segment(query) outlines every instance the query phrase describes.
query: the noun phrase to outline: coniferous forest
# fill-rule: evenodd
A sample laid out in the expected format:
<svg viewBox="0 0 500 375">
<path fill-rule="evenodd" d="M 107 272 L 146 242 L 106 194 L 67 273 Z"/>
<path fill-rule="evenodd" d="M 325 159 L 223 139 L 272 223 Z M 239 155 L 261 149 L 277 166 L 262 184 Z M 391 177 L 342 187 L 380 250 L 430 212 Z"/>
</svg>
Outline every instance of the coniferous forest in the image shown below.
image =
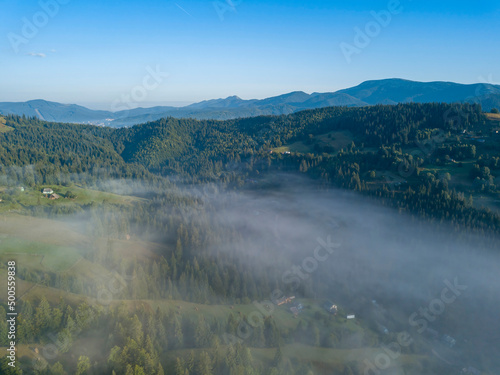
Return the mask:
<svg viewBox="0 0 500 375">
<path fill-rule="evenodd" d="M 167 118 L 126 128 L 56 123 L 12 115 L 0 118 L 0 277 L 8 278 L 8 261 L 15 261 L 17 298 L 16 353 L 20 365 L 13 370 L 7 357 L 0 358 L 0 374 L 115 374 L 136 375 L 285 374 L 458 374 L 472 367 L 484 374 L 497 374 L 500 368 L 498 345 L 498 286 L 494 281 L 500 254 L 500 121 L 476 104 L 413 103 L 362 107 L 328 107 L 279 116 L 266 116 L 222 121 Z M 7 321 L 0 321 L 0 347 L 9 349 Z M 7 291 L 0 295 L 0 316 L 6 316 L 10 306 Z"/>
</svg>

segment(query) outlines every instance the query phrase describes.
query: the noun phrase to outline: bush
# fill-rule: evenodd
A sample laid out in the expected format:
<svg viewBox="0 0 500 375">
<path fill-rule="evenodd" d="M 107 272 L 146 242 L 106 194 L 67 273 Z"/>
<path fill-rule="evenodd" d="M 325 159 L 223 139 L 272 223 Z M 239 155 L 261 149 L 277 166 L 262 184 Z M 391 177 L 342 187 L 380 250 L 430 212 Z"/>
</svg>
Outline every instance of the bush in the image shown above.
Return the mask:
<svg viewBox="0 0 500 375">
<path fill-rule="evenodd" d="M 491 113 L 498 114 L 500 112 L 497 108 L 493 108 L 491 111 Z"/>
<path fill-rule="evenodd" d="M 69 190 L 68 190 L 65 196 L 66 196 L 66 198 L 72 199 L 77 198 L 76 194 L 73 191 Z"/>
</svg>

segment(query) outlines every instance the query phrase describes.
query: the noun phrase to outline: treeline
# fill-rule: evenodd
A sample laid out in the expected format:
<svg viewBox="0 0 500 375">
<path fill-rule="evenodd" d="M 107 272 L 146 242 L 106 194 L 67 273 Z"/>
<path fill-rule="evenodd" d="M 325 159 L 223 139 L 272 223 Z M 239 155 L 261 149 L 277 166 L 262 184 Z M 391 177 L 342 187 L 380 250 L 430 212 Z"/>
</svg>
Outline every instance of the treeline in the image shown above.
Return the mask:
<svg viewBox="0 0 500 375">
<path fill-rule="evenodd" d="M 498 191 L 495 180 L 500 158 L 499 150 L 483 144 L 461 143 L 458 137 L 465 130 L 484 131 L 486 121 L 478 105 L 407 104 L 361 108 L 328 108 L 302 112 L 287 116 L 271 116 L 225 121 L 207 121 L 164 119 L 130 128 L 114 129 L 80 125 L 47 123 L 34 118 L 7 116 L 7 124 L 15 130 L 0 134 L 0 184 L 10 186 L 70 185 L 75 183 L 103 190 L 109 189 L 107 182 L 115 180 L 127 194 L 148 198 L 125 205 L 104 204 L 33 206 L 24 207 L 34 216 L 62 218 L 71 213 L 88 224 L 85 257 L 92 262 L 132 277 L 125 287 L 114 295 L 115 299 L 183 300 L 207 304 L 248 303 L 266 298 L 280 285 L 282 272 L 295 261 L 290 256 L 274 269 L 249 270 L 249 261 L 238 247 L 241 236 L 236 227 L 223 225 L 213 220 L 215 210 L 196 194 L 186 194 L 182 187 L 200 187 L 199 183 L 216 182 L 221 189 L 269 189 L 260 180 L 260 176 L 280 172 L 303 173 L 318 182 L 317 187 L 323 189 L 338 187 L 372 196 L 381 202 L 448 228 L 457 235 L 472 232 L 479 233 L 496 248 L 495 236 L 500 230 L 500 216 L 489 210 L 476 208 L 470 195 L 450 187 L 450 178 L 425 169 L 428 164 L 459 163 L 475 159 L 470 174 L 475 189 L 486 193 Z M 321 331 L 315 324 L 280 331 L 271 317 L 244 342 L 250 347 L 275 349 L 274 359 L 262 367 L 257 366 L 248 347 L 241 345 L 228 346 L 219 340 L 222 334 L 236 334 L 240 322 L 248 318 L 231 314 L 228 319 L 189 318 L 178 311 L 131 311 L 123 304 L 105 312 L 84 304 L 72 308 L 63 302 L 54 307 L 42 298 L 36 307 L 24 302 L 19 320 L 20 343 L 45 345 L 54 331 L 62 352 L 68 351 L 81 332 L 98 329 L 105 333 L 106 360 L 94 365 L 87 356 L 81 356 L 73 368 L 60 363 L 40 364 L 40 374 L 74 373 L 165 374 L 161 360 L 169 352 L 178 351 L 165 370 L 177 375 L 240 374 L 308 374 L 313 365 L 283 359 L 280 345 L 298 343 L 313 346 L 341 348 L 342 330 Z M 74 275 L 70 273 L 30 270 L 19 267 L 18 276 L 23 280 L 95 298 L 109 280 Z M 312 145 L 314 152 L 284 154 L 268 152 L 273 148 L 294 142 L 310 142 L 317 135 L 344 130 L 352 132 L 357 138 L 344 149 L 326 151 Z M 115 243 L 128 236 L 164 244 L 152 260 L 128 261 L 115 252 Z M 293 293 L 300 297 L 328 295 L 320 274 L 303 282 Z M 355 373 L 355 366 L 337 369 L 339 373 Z M 231 250 L 221 251 L 222 244 Z M 194 351 L 186 356 L 183 350 Z"/>
<path fill-rule="evenodd" d="M 397 144 L 405 145 L 432 138 L 432 130 L 459 131 L 487 121 L 478 105 L 422 104 L 407 104 L 395 106 L 379 106 L 359 108 L 335 107 L 306 111 L 286 116 L 266 116 L 247 119 L 220 121 L 167 118 L 130 128 L 115 129 L 81 125 L 46 123 L 35 118 L 23 118 L 16 116 L 7 116 L 7 125 L 17 130 L 0 135 L 0 164 L 7 165 L 52 164 L 57 168 L 65 167 L 72 172 L 95 172 L 96 167 L 126 166 L 124 173 L 135 163 L 155 171 L 168 171 L 189 175 L 194 178 L 207 178 L 217 176 L 227 171 L 227 163 L 247 163 L 254 157 L 263 157 L 270 148 L 305 138 L 310 134 L 320 134 L 335 130 L 349 130 L 356 135 L 365 146 L 376 147 Z"/>
<path fill-rule="evenodd" d="M 358 108 L 334 107 L 305 111 L 285 116 L 270 116 L 222 121 L 167 118 L 129 128 L 115 129 L 82 125 L 46 123 L 35 118 L 7 116 L 6 123 L 16 130 L 0 134 L 0 172 L 5 183 L 13 185 L 69 184 L 73 182 L 99 188 L 106 179 L 137 180 L 159 192 L 166 186 L 172 186 L 164 177 L 179 178 L 186 183 L 215 182 L 235 188 L 243 186 L 249 178 L 255 178 L 267 172 L 283 171 L 304 173 L 329 185 L 362 192 L 384 199 L 399 208 L 422 216 L 451 221 L 459 226 L 499 232 L 499 215 L 486 209 L 477 209 L 470 198 L 470 192 L 449 188 L 449 176 L 440 176 L 431 171 L 422 172 L 427 165 L 441 165 L 477 160 L 470 176 L 473 190 L 492 194 L 497 191 L 496 174 L 500 167 L 500 152 L 490 145 L 460 141 L 463 132 L 488 133 L 488 122 L 479 105 L 469 104 L 413 103 L 393 106 L 382 105 Z M 316 144 L 316 152 L 288 155 L 270 154 L 271 148 L 297 141 L 308 143 L 317 135 L 347 130 L 355 135 L 355 142 L 344 149 L 325 152 Z M 404 183 L 397 186 L 386 176 L 376 176 L 376 170 L 390 172 Z"/>
<path fill-rule="evenodd" d="M 93 307 L 84 302 L 74 309 L 62 299 L 53 308 L 43 296 L 34 308 L 29 301 L 23 302 L 17 325 L 17 344 L 29 344 L 34 353 L 30 362 L 22 365 L 33 373 L 41 375 L 73 373 L 78 374 L 99 374 L 162 375 L 168 373 L 179 375 L 241 374 L 246 375 L 268 374 L 273 375 L 309 375 L 314 365 L 283 357 L 281 347 L 295 342 L 314 347 L 347 348 L 341 341 L 343 336 L 350 336 L 349 330 L 333 324 L 333 317 L 318 313 L 318 322 L 322 319 L 330 330 L 320 331 L 314 322 L 307 324 L 300 322 L 295 329 L 279 330 L 272 316 L 266 318 L 245 341 L 236 340 L 241 321 L 248 323 L 248 317 L 231 314 L 226 318 L 207 318 L 202 314 L 192 316 L 178 309 L 165 311 L 158 308 L 154 311 L 144 302 L 132 310 L 124 303 L 116 304 L 105 310 Z M 92 362 L 87 355 L 79 355 L 74 364 L 69 364 L 65 357 L 72 354 L 74 344 L 82 339 L 92 337 L 97 331 L 101 338 L 98 350 L 106 355 L 104 361 Z M 254 360 L 249 347 L 274 349 L 274 358 L 269 361 Z M 352 368 L 340 365 L 341 374 L 353 374 L 356 369 L 354 364 Z M 0 333 L 7 333 L 6 321 L 0 324 Z M 5 316 L 5 310 L 0 306 L 0 315 Z M 46 361 L 57 357 L 58 361 Z M 6 343 L 2 336 L 1 346 Z M 170 353 L 181 353 L 177 357 Z M 10 368 L 6 373 L 13 373 Z"/>
</svg>

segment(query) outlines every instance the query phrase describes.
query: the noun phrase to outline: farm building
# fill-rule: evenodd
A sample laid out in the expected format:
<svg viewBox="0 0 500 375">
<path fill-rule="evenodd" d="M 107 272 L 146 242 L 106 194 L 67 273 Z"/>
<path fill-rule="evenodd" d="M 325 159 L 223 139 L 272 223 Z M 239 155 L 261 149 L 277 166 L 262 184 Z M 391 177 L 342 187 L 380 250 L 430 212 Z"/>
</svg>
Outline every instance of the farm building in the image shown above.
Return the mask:
<svg viewBox="0 0 500 375">
<path fill-rule="evenodd" d="M 276 299 L 276 303 L 278 306 L 289 303 L 294 299 L 295 299 L 295 296 L 290 296 L 292 297 L 284 297 L 277 300 Z"/>
<path fill-rule="evenodd" d="M 48 188 L 44 188 L 42 191 L 43 194 L 45 195 L 49 195 L 54 193 L 52 189 Z"/>
<path fill-rule="evenodd" d="M 295 303 L 294 306 L 291 307 L 290 310 L 294 315 L 296 317 L 298 316 L 303 309 L 303 304 L 299 303 Z"/>
<path fill-rule="evenodd" d="M 338 309 L 337 305 L 330 303 L 332 302 L 327 301 L 323 306 L 325 309 L 327 311 L 335 315 L 336 314 L 337 314 Z"/>
<path fill-rule="evenodd" d="M 56 200 L 60 198 L 60 196 L 58 194 L 54 193 L 50 195 L 49 198 L 51 200 Z"/>
</svg>

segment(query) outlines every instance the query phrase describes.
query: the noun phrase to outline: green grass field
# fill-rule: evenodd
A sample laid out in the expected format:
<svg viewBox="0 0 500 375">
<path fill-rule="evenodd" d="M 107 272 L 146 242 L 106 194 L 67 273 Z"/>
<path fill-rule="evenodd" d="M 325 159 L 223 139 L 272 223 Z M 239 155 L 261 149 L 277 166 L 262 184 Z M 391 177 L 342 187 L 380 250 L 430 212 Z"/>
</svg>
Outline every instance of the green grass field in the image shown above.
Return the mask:
<svg viewBox="0 0 500 375">
<path fill-rule="evenodd" d="M 88 243 L 88 238 L 81 233 L 78 225 L 70 222 L 66 222 L 15 214 L 9 214 L 5 213 L 0 216 L 0 235 L 4 238 L 18 238 L 27 241 L 32 241 L 57 246 L 61 246 L 78 247 Z"/>
<path fill-rule="evenodd" d="M 74 265 L 81 257 L 76 249 L 71 247 L 49 245 L 45 243 L 28 241 L 23 239 L 4 236 L 1 238 L 0 261 L 12 260 L 16 260 L 18 264 L 23 264 L 24 267 L 35 268 L 40 268 L 53 271 L 62 272 Z"/>
<path fill-rule="evenodd" d="M 0 216 L 0 264 L 4 266 L 7 260 L 16 260 L 18 267 L 29 271 L 62 275 L 69 274 L 78 278 L 84 284 L 89 280 L 110 279 L 114 272 L 84 257 L 90 246 L 96 246 L 102 251 L 109 249 L 116 256 L 129 262 L 137 259 L 145 263 L 158 259 L 158 254 L 162 249 L 162 245 L 141 241 L 100 238 L 89 240 L 80 224 L 3 212 Z M 291 305 L 273 306 L 272 316 L 281 332 L 293 332 L 301 321 L 305 326 L 313 322 L 321 332 L 331 332 L 337 336 L 340 349 L 322 348 L 284 342 L 281 348 L 284 358 L 295 358 L 304 363 L 311 363 L 316 370 L 315 374 L 343 373 L 347 365 L 356 367 L 363 374 L 363 360 L 375 358 L 381 351 L 379 343 L 385 339 L 372 330 L 367 322 L 358 319 L 347 320 L 341 306 L 336 317 L 323 310 L 321 301 L 310 299 L 298 299 L 305 307 L 296 319 L 289 309 Z M 225 322 L 231 313 L 238 319 L 261 310 L 253 303 L 229 305 L 209 305 L 176 300 L 123 300 L 115 294 L 110 306 L 116 306 L 123 303 L 132 311 L 143 309 L 153 312 L 158 308 L 166 312 L 172 311 L 180 317 L 186 317 L 194 321 L 202 314 L 207 321 L 217 320 Z M 20 299 L 31 301 L 34 306 L 44 295 L 52 305 L 58 304 L 61 297 L 70 305 L 75 306 L 85 301 L 91 305 L 105 307 L 97 300 L 97 296 L 70 293 L 63 290 L 19 279 L 16 286 L 17 294 Z M 74 200 L 61 198 L 61 201 L 48 201 L 41 204 L 81 204 L 85 202 L 108 202 L 116 204 L 132 204 L 138 198 L 122 196 L 74 187 L 50 186 L 53 190 L 62 195 L 70 189 L 78 196 Z M 96 348 L 104 340 L 98 331 L 88 331 L 79 336 L 71 350 L 59 358 L 61 362 L 72 363 L 71 356 L 88 355 L 97 360 L 101 354 Z M 400 356 L 386 373 L 401 374 L 399 366 L 404 366 L 404 375 L 418 375 L 425 363 L 440 361 L 432 355 L 418 355 L 406 354 Z M 459 182 L 468 172 L 469 165 L 459 168 L 455 165 L 429 166 L 428 170 L 448 171 Z M 275 356 L 276 348 L 251 348 L 252 355 L 258 363 L 270 363 Z M 29 361 L 36 356 L 34 349 L 37 345 L 19 345 L 18 350 L 19 358 Z M 192 349 L 184 349 L 166 353 L 167 359 L 173 360 L 177 357 L 187 357 Z M 24 204 L 32 203 L 39 191 L 24 191 Z M 395 318 L 401 327 L 407 327 L 407 317 Z M 0 281 L 7 278 L 6 269 L 0 265 Z M 5 303 L 7 299 L 6 290 L 1 290 L 0 302 Z"/>
<path fill-rule="evenodd" d="M 13 187 L 0 186 L 0 213 L 14 212 L 21 213 L 27 208 L 35 206 L 48 207 L 66 207 L 70 209 L 73 207 L 86 205 L 92 203 L 98 204 L 129 205 L 144 199 L 131 196 L 126 196 L 84 188 L 80 186 L 75 185 L 68 187 L 56 185 L 45 185 L 33 187 L 23 187 L 25 191 L 21 191 L 18 187 L 12 188 Z M 61 197 L 55 200 L 49 199 L 47 195 L 42 194 L 42 188 L 49 188 Z"/>
<path fill-rule="evenodd" d="M 6 121 L 4 117 L 2 116 L 0 116 L 0 133 L 3 133 L 14 130 L 13 128 L 5 125 L 6 123 Z"/>
<path fill-rule="evenodd" d="M 500 114 L 486 113 L 487 118 L 494 121 L 499 121 L 500 123 Z"/>
<path fill-rule="evenodd" d="M 281 153 L 288 152 L 301 153 L 301 154 L 314 152 L 314 143 L 321 147 L 330 146 L 333 150 L 332 155 L 347 147 L 355 140 L 351 132 L 347 131 L 333 131 L 328 133 L 323 134 L 312 137 L 311 144 L 308 145 L 301 141 L 292 143 L 291 144 L 279 147 L 273 149 L 273 152 Z"/>
</svg>

